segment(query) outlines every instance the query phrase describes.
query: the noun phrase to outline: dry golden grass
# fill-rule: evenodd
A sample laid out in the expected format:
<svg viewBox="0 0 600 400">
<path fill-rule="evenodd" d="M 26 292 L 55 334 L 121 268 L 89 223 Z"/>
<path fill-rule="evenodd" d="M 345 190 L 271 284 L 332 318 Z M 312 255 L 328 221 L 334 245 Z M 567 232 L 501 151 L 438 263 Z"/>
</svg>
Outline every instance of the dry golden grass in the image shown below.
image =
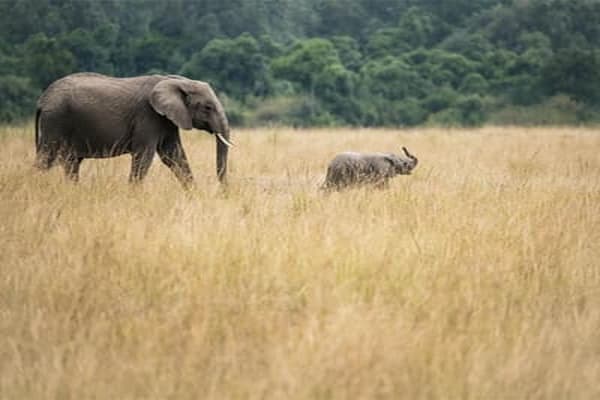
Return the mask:
<svg viewBox="0 0 600 400">
<path fill-rule="evenodd" d="M 591 399 L 600 397 L 600 134 L 594 129 L 556 128 L 549 129 L 489 128 L 478 130 L 316 130 L 264 129 L 233 132 L 238 146 L 230 152 L 230 188 L 223 192 L 216 183 L 213 140 L 205 133 L 186 133 L 183 140 L 200 188 L 187 195 L 157 158 L 141 187 L 128 187 L 129 158 L 83 161 L 80 184 L 66 183 L 59 167 L 45 174 L 34 170 L 32 128 L 0 128 L 0 399 L 138 399 L 369 399 L 373 398 L 508 399 Z M 338 150 L 397 150 L 404 144 L 422 161 L 413 175 L 394 178 L 388 191 L 358 189 L 326 195 L 317 190 L 328 162 Z"/>
</svg>

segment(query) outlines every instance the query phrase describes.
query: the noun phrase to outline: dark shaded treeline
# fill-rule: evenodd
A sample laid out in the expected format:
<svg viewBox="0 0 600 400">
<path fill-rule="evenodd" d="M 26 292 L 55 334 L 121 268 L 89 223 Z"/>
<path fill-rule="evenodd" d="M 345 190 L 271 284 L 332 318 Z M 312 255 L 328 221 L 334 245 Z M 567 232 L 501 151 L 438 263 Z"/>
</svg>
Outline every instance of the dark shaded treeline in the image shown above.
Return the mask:
<svg viewBox="0 0 600 400">
<path fill-rule="evenodd" d="M 485 123 L 576 123 L 600 121 L 600 0 L 218 0 L 172 0 L 164 1 L 124 0 L 0 0 L 0 121 L 10 121 L 32 117 L 36 97 L 53 79 L 75 71 L 92 71 L 121 76 L 155 73 L 177 73 L 210 82 L 224 99 L 232 122 L 239 125 L 278 123 L 301 125 L 378 125 L 399 126 L 425 124 L 474 125 Z"/>
</svg>

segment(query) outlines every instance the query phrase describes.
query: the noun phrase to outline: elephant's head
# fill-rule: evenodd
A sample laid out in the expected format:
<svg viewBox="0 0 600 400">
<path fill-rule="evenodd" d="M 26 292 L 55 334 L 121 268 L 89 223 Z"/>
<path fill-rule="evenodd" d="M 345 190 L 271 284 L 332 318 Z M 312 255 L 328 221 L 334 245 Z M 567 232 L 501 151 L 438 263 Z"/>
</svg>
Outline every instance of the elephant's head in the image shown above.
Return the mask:
<svg viewBox="0 0 600 400">
<path fill-rule="evenodd" d="M 171 76 L 156 84 L 150 95 L 150 103 L 156 112 L 166 117 L 181 129 L 189 130 L 193 128 L 205 130 L 215 135 L 217 148 L 217 174 L 219 179 L 222 183 L 226 178 L 228 146 L 231 146 L 229 124 L 224 109 L 216 95 L 208 83 L 189 79 L 177 76 Z"/>
<path fill-rule="evenodd" d="M 393 165 L 395 173 L 405 175 L 411 174 L 412 170 L 415 168 L 418 163 L 418 159 L 414 155 L 410 154 L 406 148 L 402 147 L 405 156 L 402 156 L 394 154 L 390 154 L 387 158 L 389 162 Z"/>
</svg>

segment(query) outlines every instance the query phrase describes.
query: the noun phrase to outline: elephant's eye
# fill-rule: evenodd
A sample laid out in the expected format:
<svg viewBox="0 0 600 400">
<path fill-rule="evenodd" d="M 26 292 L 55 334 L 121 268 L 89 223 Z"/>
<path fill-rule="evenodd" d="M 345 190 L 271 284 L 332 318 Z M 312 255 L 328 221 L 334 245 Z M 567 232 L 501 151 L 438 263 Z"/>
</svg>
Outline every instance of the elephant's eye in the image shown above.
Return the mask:
<svg viewBox="0 0 600 400">
<path fill-rule="evenodd" d="M 204 105 L 204 109 L 209 112 L 214 110 L 214 105 L 211 103 L 207 103 Z"/>
</svg>

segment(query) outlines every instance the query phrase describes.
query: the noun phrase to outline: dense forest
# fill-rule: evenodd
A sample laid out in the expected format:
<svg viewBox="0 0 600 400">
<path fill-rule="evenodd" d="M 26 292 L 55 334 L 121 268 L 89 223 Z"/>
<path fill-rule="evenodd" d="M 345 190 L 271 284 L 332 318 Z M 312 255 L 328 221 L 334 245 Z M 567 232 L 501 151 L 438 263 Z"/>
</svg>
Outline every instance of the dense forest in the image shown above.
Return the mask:
<svg viewBox="0 0 600 400">
<path fill-rule="evenodd" d="M 0 122 L 32 118 L 36 98 L 52 80 L 74 71 L 92 71 L 119 76 L 159 73 L 179 74 L 211 83 L 225 103 L 231 122 L 237 125 L 286 124 L 297 125 L 411 126 L 422 124 L 446 125 L 587 123 L 600 121 L 600 1 L 594 0 L 144 0 L 0 0 Z"/>
</svg>

